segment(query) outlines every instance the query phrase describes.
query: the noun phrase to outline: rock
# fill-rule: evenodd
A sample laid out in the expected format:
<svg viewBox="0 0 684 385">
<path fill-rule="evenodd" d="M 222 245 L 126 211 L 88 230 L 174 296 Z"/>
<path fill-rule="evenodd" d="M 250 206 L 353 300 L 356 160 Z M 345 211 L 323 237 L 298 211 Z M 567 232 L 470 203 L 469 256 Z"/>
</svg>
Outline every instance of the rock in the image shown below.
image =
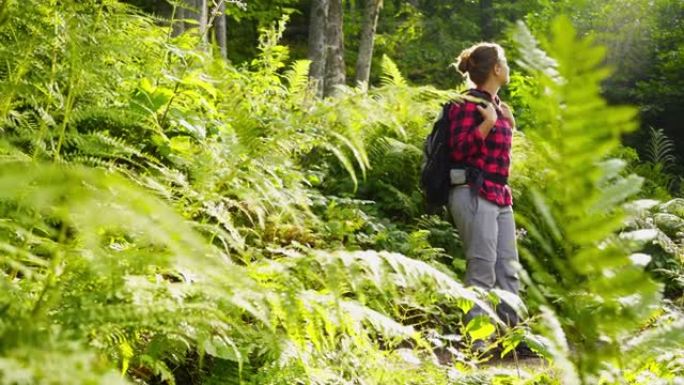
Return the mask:
<svg viewBox="0 0 684 385">
<path fill-rule="evenodd" d="M 660 203 L 659 201 L 650 199 L 641 199 L 624 204 L 624 209 L 628 215 L 623 224 L 623 230 L 637 230 L 646 227 L 654 227 L 649 225 L 648 220 L 652 214 L 650 211 L 657 207 Z"/>
<path fill-rule="evenodd" d="M 625 204 L 624 207 L 628 213 L 636 215 L 640 215 L 647 211 L 651 210 L 653 207 L 658 205 L 661 201 L 650 199 L 639 199 L 641 200 L 636 200 Z"/>
<path fill-rule="evenodd" d="M 642 229 L 638 230 L 621 233 L 620 236 L 623 239 L 636 242 L 637 243 L 642 244 L 647 242 L 656 240 L 658 236 L 659 231 L 656 229 Z"/>
<path fill-rule="evenodd" d="M 671 237 L 675 237 L 678 232 L 684 230 L 684 219 L 676 215 L 667 213 L 658 213 L 654 215 L 655 225 L 660 229 L 666 234 Z"/>
<path fill-rule="evenodd" d="M 635 253 L 629 256 L 630 260 L 635 264 L 633 265 L 644 267 L 648 265 L 651 262 L 652 258 L 650 255 L 642 253 Z"/>
<path fill-rule="evenodd" d="M 684 198 L 676 198 L 659 206 L 659 211 L 670 214 L 678 216 L 680 218 L 684 219 Z"/>
<path fill-rule="evenodd" d="M 640 230 L 624 232 L 619 235 L 621 239 L 634 242 L 641 247 L 646 247 L 649 245 L 655 246 L 661 249 L 664 253 L 672 255 L 678 255 L 679 251 L 678 245 L 662 231 L 658 229 L 642 229 Z"/>
</svg>

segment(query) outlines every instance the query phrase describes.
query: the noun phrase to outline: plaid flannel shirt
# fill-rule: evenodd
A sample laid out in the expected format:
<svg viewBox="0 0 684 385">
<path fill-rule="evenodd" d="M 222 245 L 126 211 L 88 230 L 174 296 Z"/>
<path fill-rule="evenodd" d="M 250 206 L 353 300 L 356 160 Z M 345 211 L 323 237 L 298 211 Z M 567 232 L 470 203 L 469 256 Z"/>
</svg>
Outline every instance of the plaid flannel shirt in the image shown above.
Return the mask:
<svg viewBox="0 0 684 385">
<path fill-rule="evenodd" d="M 500 107 L 500 99 L 496 95 L 493 101 L 498 116 L 495 124 L 485 139 L 477 128 L 484 119 L 477 108 L 477 104 L 469 101 L 464 101 L 460 103 L 454 103 L 449 111 L 451 160 L 456 163 L 476 168 L 490 174 L 502 176 L 507 178 L 509 174 L 512 139 L 512 128 L 510 122 L 504 118 Z M 508 185 L 501 184 L 485 179 L 479 193 L 483 198 L 500 206 L 512 205 L 512 194 Z M 489 96 L 491 101 L 491 95 L 483 90 L 478 90 Z"/>
</svg>

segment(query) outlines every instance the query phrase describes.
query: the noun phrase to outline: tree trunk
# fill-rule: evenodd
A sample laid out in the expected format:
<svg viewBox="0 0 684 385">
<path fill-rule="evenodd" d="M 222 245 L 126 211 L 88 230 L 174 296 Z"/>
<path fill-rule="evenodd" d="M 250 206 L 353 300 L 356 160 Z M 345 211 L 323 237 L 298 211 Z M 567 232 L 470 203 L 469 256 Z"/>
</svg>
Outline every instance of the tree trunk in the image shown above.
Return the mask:
<svg viewBox="0 0 684 385">
<path fill-rule="evenodd" d="M 184 20 L 186 16 L 185 4 L 181 1 L 179 5 L 176 7 L 175 12 L 174 19 L 172 20 L 173 26 L 173 36 L 177 36 L 181 34 L 185 31 L 185 27 Z"/>
<path fill-rule="evenodd" d="M 204 44 L 207 42 L 208 15 L 208 7 L 207 0 L 197 0 L 197 4 L 199 8 L 198 12 L 198 16 L 200 39 L 201 43 Z"/>
<path fill-rule="evenodd" d="M 343 20 L 342 7 L 342 0 L 330 0 L 328 11 L 328 15 L 326 29 L 326 57 L 325 96 L 333 94 L 336 86 L 343 85 L 346 81 L 344 55 Z"/>
<path fill-rule="evenodd" d="M 324 82 L 326 63 L 326 26 L 328 11 L 329 0 L 312 0 L 308 40 L 309 44 L 308 51 L 308 57 L 311 62 L 309 73 L 309 78 L 313 83 L 316 90 L 316 94 L 319 98 L 323 96 L 325 80 Z"/>
<path fill-rule="evenodd" d="M 217 45 L 219 46 L 221 57 L 227 58 L 227 29 L 226 24 L 225 5 L 225 1 L 218 0 L 220 3 L 217 9 L 214 23 L 214 27 Z"/>
<path fill-rule="evenodd" d="M 183 0 L 183 2 L 187 7 L 185 10 L 185 16 L 187 20 L 199 20 L 198 12 L 199 8 L 198 4 L 199 0 Z M 196 25 L 193 23 L 185 23 L 184 28 L 186 31 L 194 27 Z"/>
<path fill-rule="evenodd" d="M 482 37 L 484 41 L 490 41 L 494 36 L 494 30 L 493 26 L 494 16 L 492 0 L 480 0 L 480 16 Z"/>
<path fill-rule="evenodd" d="M 374 39 L 378 22 L 379 12 L 382 6 L 382 0 L 365 0 L 365 3 L 362 24 L 361 37 L 356 65 L 356 75 L 355 82 L 357 86 L 364 84 L 368 86 L 374 43 Z"/>
</svg>

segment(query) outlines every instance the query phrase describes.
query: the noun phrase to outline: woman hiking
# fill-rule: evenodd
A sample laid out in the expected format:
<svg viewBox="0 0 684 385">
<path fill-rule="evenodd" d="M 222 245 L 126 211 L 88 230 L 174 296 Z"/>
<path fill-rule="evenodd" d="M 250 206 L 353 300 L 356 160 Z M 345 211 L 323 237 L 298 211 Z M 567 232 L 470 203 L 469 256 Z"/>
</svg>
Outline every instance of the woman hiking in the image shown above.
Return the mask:
<svg viewBox="0 0 684 385">
<path fill-rule="evenodd" d="M 450 131 L 451 185 L 449 193 L 448 207 L 462 240 L 467 262 L 465 280 L 466 286 L 475 286 L 488 290 L 496 287 L 517 295 L 519 290 L 518 265 L 518 255 L 516 243 L 511 191 L 507 183 L 509 174 L 512 133 L 515 128 L 515 120 L 508 106 L 501 102 L 497 94 L 500 88 L 509 82 L 509 69 L 502 46 L 491 43 L 479 43 L 463 51 L 458 58 L 458 70 L 475 85 L 465 94 L 484 100 L 485 104 L 468 100 L 452 104 L 449 110 Z M 498 316 L 511 327 L 518 323 L 518 316 L 513 308 L 502 302 L 497 309 Z M 466 321 L 485 312 L 476 306 L 466 316 Z"/>
</svg>

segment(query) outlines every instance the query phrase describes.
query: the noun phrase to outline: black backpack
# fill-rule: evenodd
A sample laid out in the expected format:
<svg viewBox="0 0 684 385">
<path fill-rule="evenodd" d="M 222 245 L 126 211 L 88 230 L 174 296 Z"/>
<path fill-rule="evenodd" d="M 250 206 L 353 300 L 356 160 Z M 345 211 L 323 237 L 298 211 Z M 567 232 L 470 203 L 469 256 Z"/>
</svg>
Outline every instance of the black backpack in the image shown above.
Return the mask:
<svg viewBox="0 0 684 385">
<path fill-rule="evenodd" d="M 449 102 L 442 105 L 442 113 L 434 124 L 431 132 L 427 137 L 424 144 L 423 153 L 423 160 L 420 183 L 428 207 L 428 211 L 433 211 L 437 208 L 447 204 L 450 185 L 450 172 L 451 166 L 449 140 L 450 133 L 449 120 L 449 111 L 453 103 Z"/>
<path fill-rule="evenodd" d="M 423 161 L 421 173 L 421 185 L 427 205 L 428 212 L 434 212 L 442 206 L 447 205 L 450 186 L 450 171 L 453 166 L 450 156 L 451 149 L 449 145 L 450 129 L 449 111 L 454 102 L 448 102 L 442 106 L 442 112 L 440 116 L 434 124 L 431 132 L 427 137 L 424 144 L 423 155 Z M 487 100 L 488 96 L 476 90 L 470 90 L 467 95 Z"/>
</svg>

